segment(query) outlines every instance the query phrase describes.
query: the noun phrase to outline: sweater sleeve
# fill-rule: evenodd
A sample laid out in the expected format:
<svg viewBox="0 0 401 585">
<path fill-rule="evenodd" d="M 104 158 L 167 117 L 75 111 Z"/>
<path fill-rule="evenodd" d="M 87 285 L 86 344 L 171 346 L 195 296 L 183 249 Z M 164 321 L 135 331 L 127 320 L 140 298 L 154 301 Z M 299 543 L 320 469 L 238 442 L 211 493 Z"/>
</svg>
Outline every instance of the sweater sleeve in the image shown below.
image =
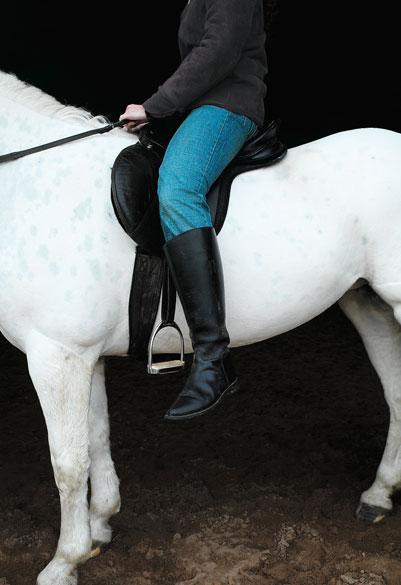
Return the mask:
<svg viewBox="0 0 401 585">
<path fill-rule="evenodd" d="M 183 109 L 193 101 L 199 97 L 225 77 L 230 71 L 234 69 L 241 56 L 243 46 L 250 32 L 255 7 L 257 0 L 205 0 L 206 8 L 206 14 L 204 34 L 199 44 L 193 47 L 176 70 L 158 89 L 155 93 L 142 104 L 148 114 L 152 117 L 165 117 Z"/>
</svg>

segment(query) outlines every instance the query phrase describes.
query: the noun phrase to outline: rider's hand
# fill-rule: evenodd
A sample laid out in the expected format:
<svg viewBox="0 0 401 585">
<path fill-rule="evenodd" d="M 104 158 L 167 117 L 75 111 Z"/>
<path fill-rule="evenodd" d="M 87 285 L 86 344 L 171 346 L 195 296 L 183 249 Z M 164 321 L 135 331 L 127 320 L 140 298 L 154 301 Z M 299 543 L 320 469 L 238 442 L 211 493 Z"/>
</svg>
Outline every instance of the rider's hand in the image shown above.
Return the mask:
<svg viewBox="0 0 401 585">
<path fill-rule="evenodd" d="M 149 122 L 149 119 L 144 108 L 141 104 L 130 104 L 126 107 L 126 111 L 120 115 L 119 120 L 128 119 L 132 121 L 123 125 L 122 128 L 128 131 L 135 132 Z"/>
</svg>

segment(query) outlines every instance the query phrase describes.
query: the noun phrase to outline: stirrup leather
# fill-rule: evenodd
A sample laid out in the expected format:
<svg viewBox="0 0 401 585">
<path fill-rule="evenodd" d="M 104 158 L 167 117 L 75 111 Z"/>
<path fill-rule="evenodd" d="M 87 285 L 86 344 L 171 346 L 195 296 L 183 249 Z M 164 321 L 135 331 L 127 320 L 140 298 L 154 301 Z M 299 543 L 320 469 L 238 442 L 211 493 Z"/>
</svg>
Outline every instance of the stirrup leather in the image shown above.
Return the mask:
<svg viewBox="0 0 401 585">
<path fill-rule="evenodd" d="M 185 367 L 184 352 L 184 339 L 181 331 L 174 319 L 176 300 L 176 290 L 166 259 L 164 259 L 164 276 L 162 296 L 161 321 L 153 332 L 149 341 L 148 350 L 148 357 L 147 372 L 150 374 L 162 374 L 173 373 L 178 371 Z M 158 333 L 166 327 L 173 327 L 179 333 L 181 346 L 180 347 L 180 355 L 179 359 L 174 359 L 165 361 L 153 362 L 153 349 L 154 341 Z"/>
</svg>

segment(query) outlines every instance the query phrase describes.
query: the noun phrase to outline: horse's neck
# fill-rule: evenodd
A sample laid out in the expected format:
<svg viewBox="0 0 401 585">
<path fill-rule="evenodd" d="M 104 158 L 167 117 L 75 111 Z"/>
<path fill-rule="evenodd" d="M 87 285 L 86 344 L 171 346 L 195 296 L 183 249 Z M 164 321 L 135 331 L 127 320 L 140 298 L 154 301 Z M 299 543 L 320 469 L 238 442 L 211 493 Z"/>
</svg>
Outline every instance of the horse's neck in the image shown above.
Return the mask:
<svg viewBox="0 0 401 585">
<path fill-rule="evenodd" d="M 29 106 L 12 101 L 11 97 L 5 97 L 0 94 L 0 154 L 13 150 L 20 150 L 46 142 L 87 131 L 94 127 L 89 125 L 85 120 L 81 120 L 70 119 L 66 120 L 57 118 L 28 107 Z M 118 136 L 122 139 L 131 143 L 135 142 L 135 138 L 119 128 L 112 131 L 114 137 Z"/>
</svg>

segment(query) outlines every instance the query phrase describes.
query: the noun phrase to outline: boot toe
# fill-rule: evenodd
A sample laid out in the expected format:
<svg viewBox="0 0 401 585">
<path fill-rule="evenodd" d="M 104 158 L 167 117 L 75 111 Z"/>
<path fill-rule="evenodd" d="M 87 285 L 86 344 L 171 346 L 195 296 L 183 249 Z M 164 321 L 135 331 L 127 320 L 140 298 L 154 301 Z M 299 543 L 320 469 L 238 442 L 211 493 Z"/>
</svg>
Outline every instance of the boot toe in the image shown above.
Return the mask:
<svg viewBox="0 0 401 585">
<path fill-rule="evenodd" d="M 195 375 L 189 377 L 187 385 L 167 412 L 164 418 L 167 420 L 180 420 L 192 418 L 203 414 L 211 410 L 220 402 L 224 395 L 228 395 L 234 393 L 238 386 L 238 378 L 235 376 L 228 380 L 216 371 L 215 375 L 210 377 L 208 384 L 204 378 L 201 383 L 199 378 Z M 192 386 L 195 378 L 197 383 Z"/>
<path fill-rule="evenodd" d="M 201 413 L 209 407 L 213 403 L 212 397 L 207 399 L 198 395 L 197 396 L 186 394 L 180 394 L 176 400 L 167 412 L 164 418 L 168 420 L 174 420 L 186 418 L 191 418 Z"/>
</svg>

